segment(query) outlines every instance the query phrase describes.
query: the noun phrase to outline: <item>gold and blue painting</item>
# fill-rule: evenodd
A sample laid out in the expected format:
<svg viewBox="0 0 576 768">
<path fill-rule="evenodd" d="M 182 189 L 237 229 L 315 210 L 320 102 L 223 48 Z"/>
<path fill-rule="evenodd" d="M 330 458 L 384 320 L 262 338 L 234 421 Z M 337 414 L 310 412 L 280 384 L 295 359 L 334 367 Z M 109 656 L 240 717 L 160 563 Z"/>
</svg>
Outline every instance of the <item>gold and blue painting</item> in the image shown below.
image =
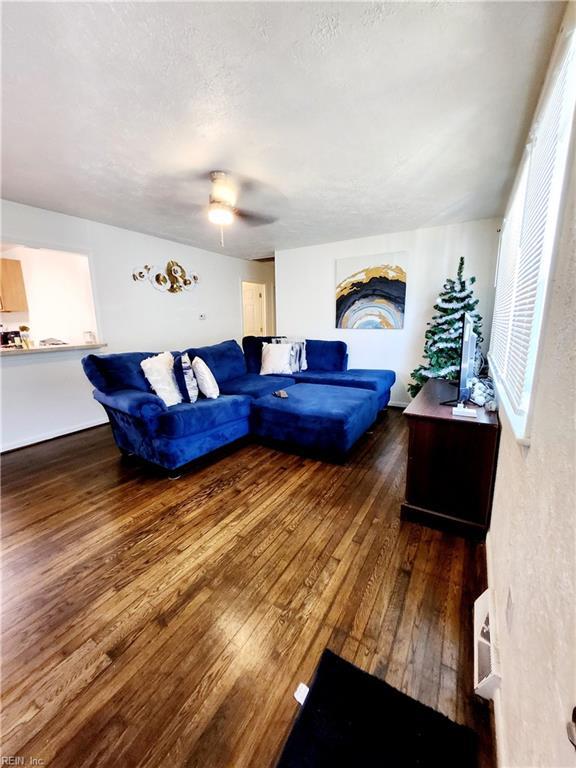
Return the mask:
<svg viewBox="0 0 576 768">
<path fill-rule="evenodd" d="M 336 260 L 336 327 L 343 329 L 403 329 L 406 295 L 406 272 L 401 266 L 384 263 L 372 263 L 368 265 L 360 259 L 355 257 Z"/>
</svg>

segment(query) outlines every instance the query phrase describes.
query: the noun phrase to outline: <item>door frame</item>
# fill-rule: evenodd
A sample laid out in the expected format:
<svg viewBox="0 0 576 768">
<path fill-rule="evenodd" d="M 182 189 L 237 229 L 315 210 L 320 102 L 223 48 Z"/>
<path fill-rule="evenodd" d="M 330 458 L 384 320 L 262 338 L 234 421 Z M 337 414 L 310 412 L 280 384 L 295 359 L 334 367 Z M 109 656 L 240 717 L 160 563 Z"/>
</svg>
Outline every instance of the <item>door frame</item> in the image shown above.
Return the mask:
<svg viewBox="0 0 576 768">
<path fill-rule="evenodd" d="M 245 279 L 241 278 L 240 283 L 241 315 L 242 313 L 242 336 L 245 336 L 244 317 L 244 296 L 243 285 L 248 284 L 260 286 L 262 290 L 263 320 L 263 331 L 262 335 L 267 335 L 268 319 L 267 314 L 267 304 L 266 283 L 253 280 Z"/>
</svg>

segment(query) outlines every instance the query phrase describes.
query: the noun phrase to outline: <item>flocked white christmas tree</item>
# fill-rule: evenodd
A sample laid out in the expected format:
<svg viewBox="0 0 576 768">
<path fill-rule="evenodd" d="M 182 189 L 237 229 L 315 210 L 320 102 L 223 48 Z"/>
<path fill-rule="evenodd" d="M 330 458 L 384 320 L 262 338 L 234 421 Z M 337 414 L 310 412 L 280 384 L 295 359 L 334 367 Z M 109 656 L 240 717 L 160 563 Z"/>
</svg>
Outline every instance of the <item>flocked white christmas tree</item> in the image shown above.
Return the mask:
<svg viewBox="0 0 576 768">
<path fill-rule="evenodd" d="M 410 374 L 413 380 L 407 388 L 413 397 L 417 394 L 428 379 L 437 378 L 456 381 L 459 375 L 463 325 L 465 312 L 471 316 L 474 324 L 474 330 L 478 337 L 478 342 L 482 341 L 481 329 L 482 319 L 476 309 L 478 302 L 474 297 L 472 287 L 476 280 L 474 276 L 467 280 L 463 278 L 464 258 L 460 258 L 456 279 L 447 279 L 434 307 L 436 313 L 428 324 L 428 328 L 425 334 L 424 356 L 428 363 L 420 365 Z M 481 361 L 481 357 L 478 353 L 477 364 L 479 368 Z"/>
</svg>

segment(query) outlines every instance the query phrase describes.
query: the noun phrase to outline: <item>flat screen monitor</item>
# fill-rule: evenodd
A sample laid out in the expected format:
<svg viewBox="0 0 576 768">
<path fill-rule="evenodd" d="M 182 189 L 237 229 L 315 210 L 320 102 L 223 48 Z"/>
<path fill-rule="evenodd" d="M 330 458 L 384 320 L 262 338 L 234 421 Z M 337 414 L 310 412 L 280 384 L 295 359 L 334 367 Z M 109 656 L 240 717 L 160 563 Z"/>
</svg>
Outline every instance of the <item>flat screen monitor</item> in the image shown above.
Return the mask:
<svg viewBox="0 0 576 768">
<path fill-rule="evenodd" d="M 462 338 L 461 360 L 459 384 L 459 396 L 458 398 L 460 402 L 467 401 L 471 393 L 471 380 L 476 375 L 475 368 L 477 340 L 477 336 L 474 330 L 474 324 L 471 316 L 467 312 L 464 317 L 464 322 Z"/>
</svg>

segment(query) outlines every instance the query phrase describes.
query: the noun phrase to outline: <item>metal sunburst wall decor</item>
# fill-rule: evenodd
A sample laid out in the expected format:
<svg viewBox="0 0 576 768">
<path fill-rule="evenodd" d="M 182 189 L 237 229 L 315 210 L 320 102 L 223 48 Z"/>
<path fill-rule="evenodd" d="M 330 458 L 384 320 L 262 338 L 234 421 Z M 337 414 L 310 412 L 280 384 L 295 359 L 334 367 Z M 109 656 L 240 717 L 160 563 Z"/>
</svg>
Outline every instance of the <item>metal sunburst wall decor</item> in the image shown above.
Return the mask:
<svg viewBox="0 0 576 768">
<path fill-rule="evenodd" d="M 186 271 L 183 266 L 174 260 L 170 260 L 164 269 L 154 265 L 146 265 L 134 268 L 132 275 L 134 282 L 149 281 L 158 291 L 173 293 L 179 293 L 184 290 L 190 290 L 199 283 L 199 276 L 195 273 Z"/>
</svg>

